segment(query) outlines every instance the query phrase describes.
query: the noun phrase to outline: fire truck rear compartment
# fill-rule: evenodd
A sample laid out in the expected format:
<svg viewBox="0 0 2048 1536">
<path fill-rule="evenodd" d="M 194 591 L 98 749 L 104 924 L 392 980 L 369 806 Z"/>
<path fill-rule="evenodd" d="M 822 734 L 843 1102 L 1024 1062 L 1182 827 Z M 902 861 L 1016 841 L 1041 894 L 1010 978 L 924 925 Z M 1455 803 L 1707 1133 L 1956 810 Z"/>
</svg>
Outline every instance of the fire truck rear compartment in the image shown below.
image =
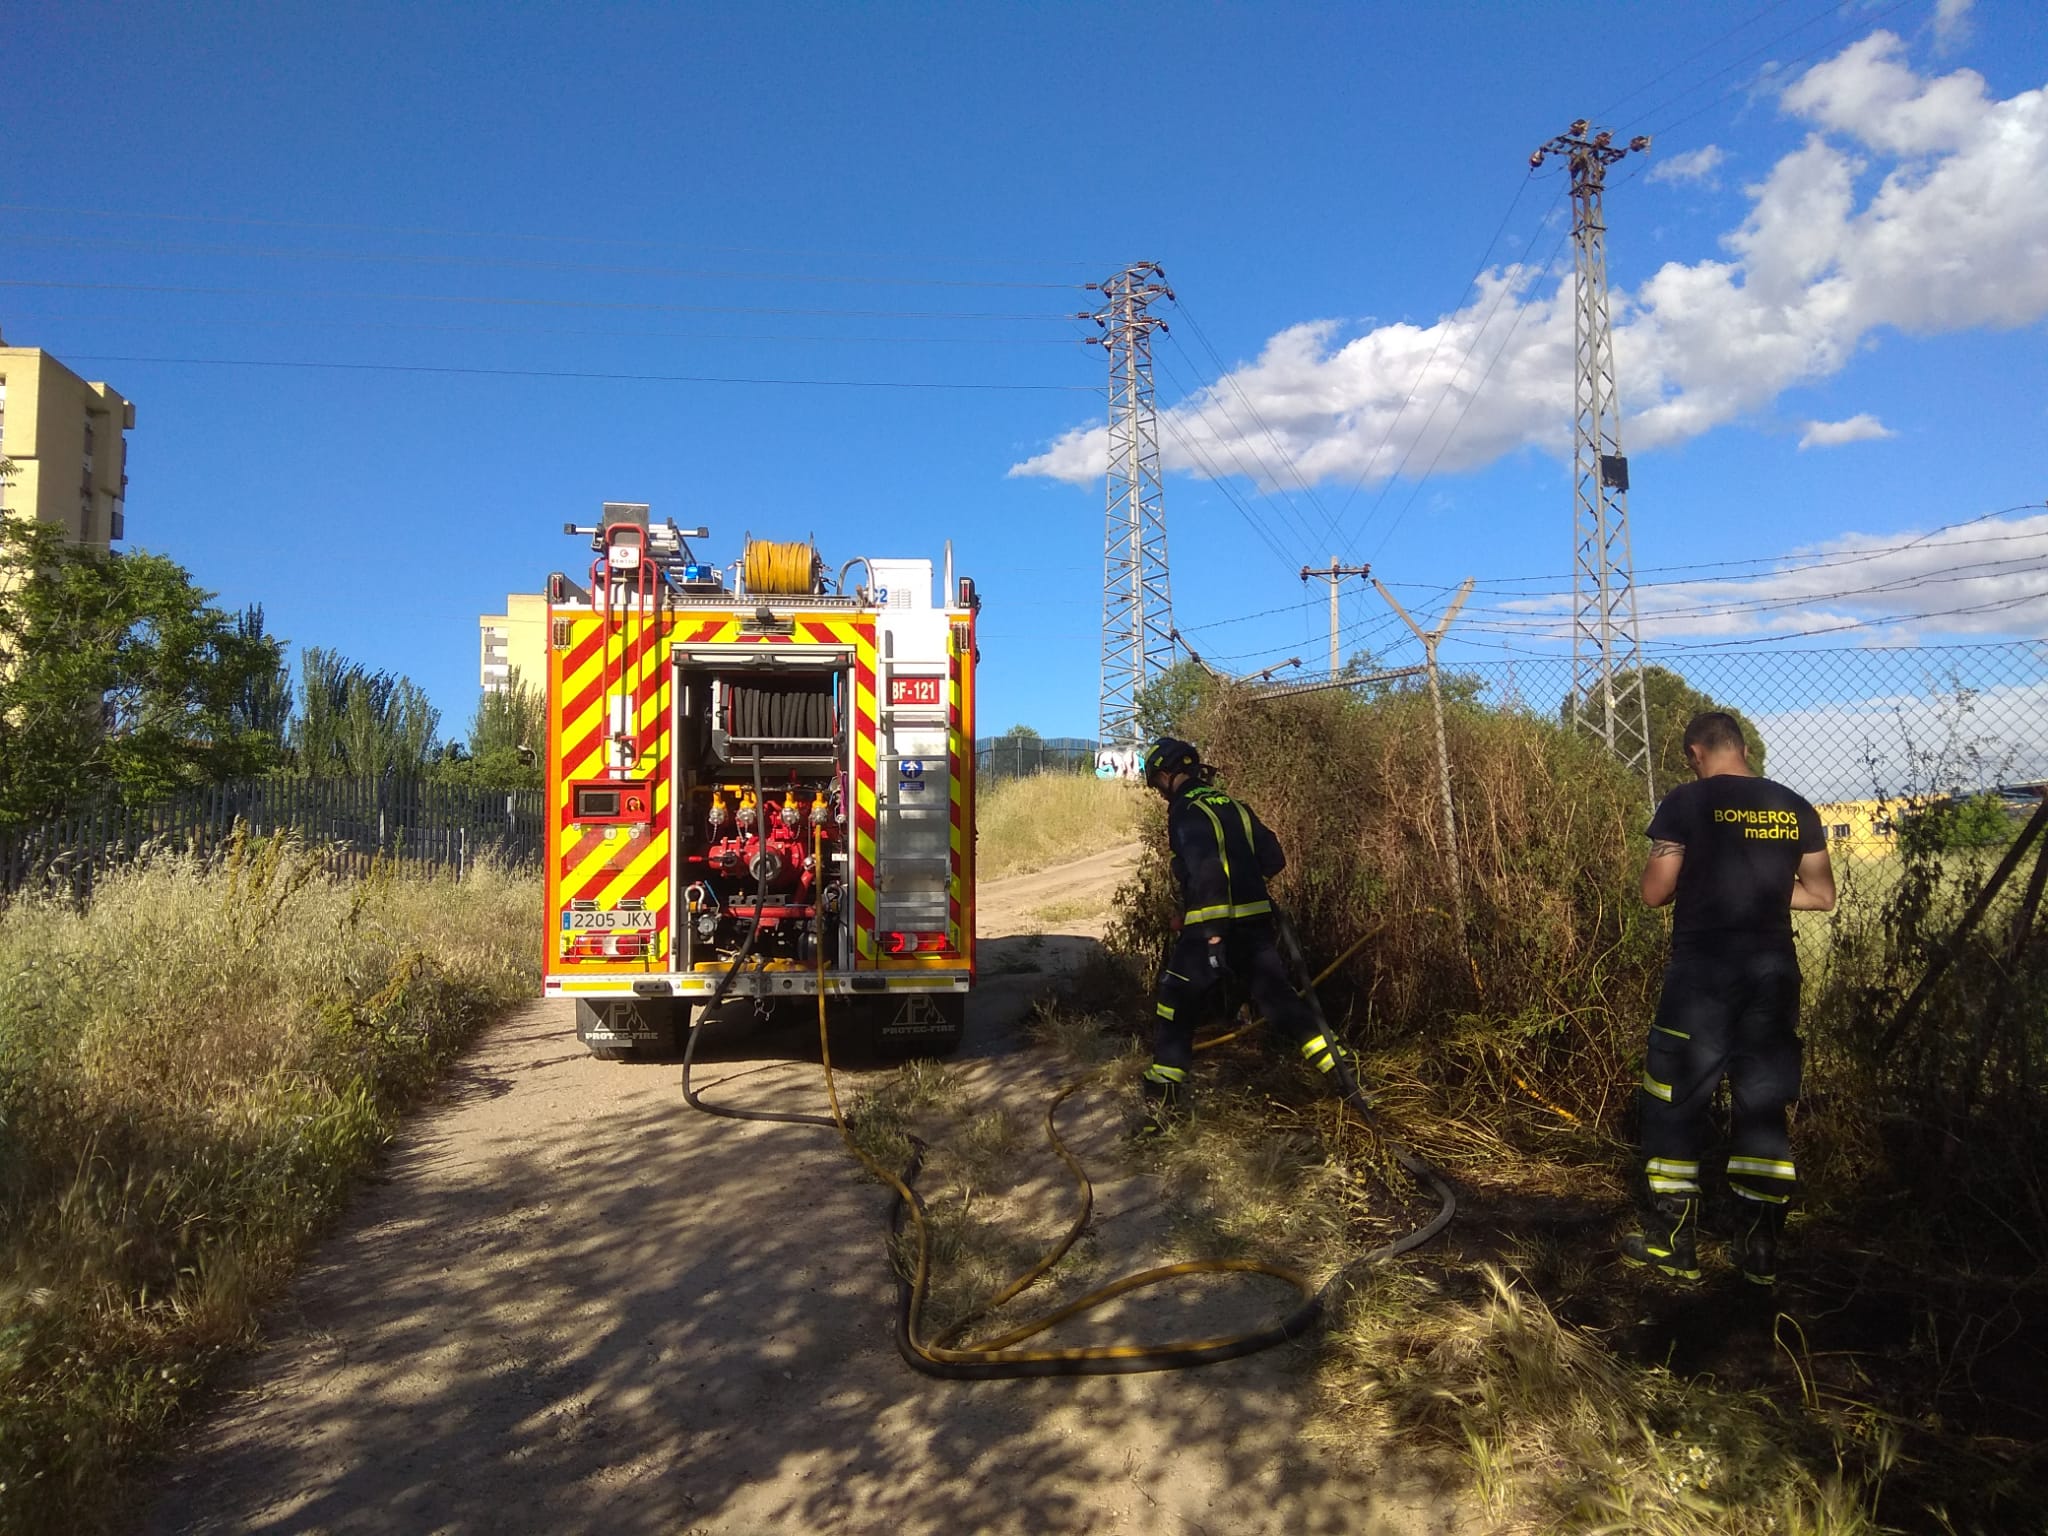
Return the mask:
<svg viewBox="0 0 2048 1536">
<path fill-rule="evenodd" d="M 850 660 L 842 655 L 765 652 L 756 657 L 677 658 L 674 803 L 678 808 L 676 948 L 683 969 L 735 960 L 752 936 L 749 958 L 811 962 L 822 940 L 830 967 L 846 965 L 847 811 L 843 771 Z"/>
</svg>

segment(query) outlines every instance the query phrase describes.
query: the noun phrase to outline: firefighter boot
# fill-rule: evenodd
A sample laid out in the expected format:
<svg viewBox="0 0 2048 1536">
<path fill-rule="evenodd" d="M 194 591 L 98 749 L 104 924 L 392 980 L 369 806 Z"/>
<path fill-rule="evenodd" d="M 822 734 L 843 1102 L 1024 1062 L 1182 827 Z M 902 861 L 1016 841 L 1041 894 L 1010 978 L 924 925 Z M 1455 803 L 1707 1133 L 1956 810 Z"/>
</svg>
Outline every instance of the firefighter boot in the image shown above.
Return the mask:
<svg viewBox="0 0 2048 1536">
<path fill-rule="evenodd" d="M 1332 1051 L 1333 1065 L 1330 1071 L 1331 1084 L 1343 1101 L 1364 1119 L 1373 1120 L 1373 1097 L 1363 1086 L 1356 1072 L 1352 1057 L 1340 1047 Z"/>
<path fill-rule="evenodd" d="M 1667 1277 L 1683 1281 L 1698 1281 L 1701 1276 L 1697 1256 L 1696 1231 L 1699 1202 L 1696 1198 L 1661 1196 L 1654 1198 L 1640 1231 L 1624 1238 L 1619 1246 L 1622 1258 L 1629 1263 L 1649 1268 Z"/>
<path fill-rule="evenodd" d="M 1742 1202 L 1750 1207 L 1750 1213 L 1738 1228 L 1731 1242 L 1731 1255 L 1745 1280 L 1760 1287 L 1769 1288 L 1775 1284 L 1778 1243 L 1786 1215 L 1786 1207 L 1774 1203 Z"/>
<path fill-rule="evenodd" d="M 1141 1083 L 1143 1099 L 1141 1108 L 1128 1127 L 1125 1135 L 1132 1141 L 1155 1140 L 1173 1131 L 1184 1121 L 1187 1111 L 1187 1097 L 1184 1071 L 1156 1066 L 1149 1069 Z"/>
</svg>

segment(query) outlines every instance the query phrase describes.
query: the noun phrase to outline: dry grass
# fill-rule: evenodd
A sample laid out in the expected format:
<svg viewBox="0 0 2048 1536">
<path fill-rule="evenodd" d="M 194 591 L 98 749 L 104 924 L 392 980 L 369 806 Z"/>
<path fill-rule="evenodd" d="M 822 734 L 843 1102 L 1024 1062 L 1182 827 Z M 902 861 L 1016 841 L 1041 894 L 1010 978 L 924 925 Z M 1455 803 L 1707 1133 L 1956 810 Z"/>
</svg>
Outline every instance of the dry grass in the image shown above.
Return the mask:
<svg viewBox="0 0 2048 1536">
<path fill-rule="evenodd" d="M 393 1129 L 400 1109 L 428 1086 L 481 1020 L 536 989 L 533 880 L 486 867 L 464 880 L 374 878 L 352 886 L 328 882 L 302 848 L 241 844 L 219 865 L 171 855 L 101 880 L 89 910 L 27 897 L 0 911 L 0 1450 L 0 1531 L 87 1531 L 111 1522 L 121 1469 L 156 1437 L 218 1358 L 250 1339 L 256 1314 Z"/>
<path fill-rule="evenodd" d="M 977 876 L 989 880 L 1039 871 L 1126 843 L 1136 836 L 1145 794 L 1140 786 L 1078 774 L 1041 774 L 998 782 L 977 796 Z"/>
<path fill-rule="evenodd" d="M 1897 1456 L 1896 1442 L 1879 1430 L 1859 1445 L 1850 1427 L 1837 1425 L 1829 1456 L 1814 1457 L 1815 1423 L 1791 1420 L 1762 1394 L 1732 1391 L 1624 1362 L 1584 1331 L 1567 1326 L 1519 1275 L 1491 1264 L 1449 1286 L 1405 1270 L 1374 1271 L 1351 1294 L 1334 1329 L 1322 1379 L 1332 1438 L 1399 1443 L 1409 1455 L 1460 1462 L 1497 1529 L 1676 1536 L 1876 1536 L 1881 1485 Z M 1790 1329 L 1784 1347 L 1796 1350 L 1796 1329 Z"/>
<path fill-rule="evenodd" d="M 1600 1117 L 1606 1085 L 1626 1080 L 1660 979 L 1663 918 L 1645 911 L 1628 890 L 1645 852 L 1640 788 L 1592 745 L 1539 718 L 1459 707 L 1447 719 L 1465 873 L 1466 933 L 1455 925 L 1427 700 L 1399 695 L 1368 704 L 1335 694 L 1261 702 L 1224 690 L 1206 704 L 1191 727 L 1230 792 L 1244 798 L 1279 837 L 1291 862 L 1274 887 L 1313 958 L 1334 956 L 1368 931 L 1372 938 L 1323 993 L 1334 1019 L 1352 1038 L 1380 1043 L 1438 1034 L 1466 1016 L 1485 1017 L 1512 1056 L 1511 1069 L 1544 1095 L 1581 1118 Z M 1133 885 L 1123 894 L 1112 942 L 1134 958 L 1156 956 L 1173 906 L 1161 838 L 1154 837 Z M 1626 1099 L 1608 1098 L 1604 1112 L 1611 1120 Z"/>
</svg>

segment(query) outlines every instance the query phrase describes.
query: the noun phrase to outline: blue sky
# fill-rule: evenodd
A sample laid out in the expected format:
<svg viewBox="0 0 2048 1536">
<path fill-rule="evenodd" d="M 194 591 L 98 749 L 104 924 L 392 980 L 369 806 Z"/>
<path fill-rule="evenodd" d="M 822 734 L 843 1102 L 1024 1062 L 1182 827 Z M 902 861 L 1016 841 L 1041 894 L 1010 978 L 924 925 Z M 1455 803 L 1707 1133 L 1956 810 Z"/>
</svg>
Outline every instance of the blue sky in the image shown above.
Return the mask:
<svg viewBox="0 0 2048 1536">
<path fill-rule="evenodd" d="M 1529 175 L 1529 150 L 1582 115 L 1656 144 L 1612 175 L 1608 203 L 1637 564 L 1650 584 L 1669 567 L 1731 561 L 1705 586 L 1645 586 L 1653 637 L 1695 645 L 1830 628 L 1825 644 L 2043 634 L 2048 608 L 2041 449 L 2048 440 L 2048 29 L 2024 0 L 1752 0 L 1736 5 L 581 7 L 57 5 L 32 1 L 10 19 L 9 132 L 0 142 L 0 328 L 133 397 L 129 542 L 175 556 L 226 603 L 263 602 L 276 632 L 415 677 L 459 728 L 474 700 L 476 615 L 588 557 L 557 530 L 615 498 L 713 528 L 712 553 L 730 559 L 743 534 L 816 538 L 827 558 L 955 553 L 984 591 L 984 726 L 1092 733 L 1099 649 L 1101 356 L 1067 315 L 1093 302 L 1081 287 L 1138 258 L 1163 262 L 1179 297 L 1158 353 L 1176 618 L 1205 652 L 1245 669 L 1325 652 L 1323 600 L 1295 572 L 1338 551 L 1373 565 L 1424 610 L 1465 574 L 1483 583 L 1447 654 L 1472 659 L 1549 649 L 1570 564 L 1568 264 L 1555 175 Z M 1401 656 L 1375 600 L 1351 591 L 1345 639 Z"/>
</svg>

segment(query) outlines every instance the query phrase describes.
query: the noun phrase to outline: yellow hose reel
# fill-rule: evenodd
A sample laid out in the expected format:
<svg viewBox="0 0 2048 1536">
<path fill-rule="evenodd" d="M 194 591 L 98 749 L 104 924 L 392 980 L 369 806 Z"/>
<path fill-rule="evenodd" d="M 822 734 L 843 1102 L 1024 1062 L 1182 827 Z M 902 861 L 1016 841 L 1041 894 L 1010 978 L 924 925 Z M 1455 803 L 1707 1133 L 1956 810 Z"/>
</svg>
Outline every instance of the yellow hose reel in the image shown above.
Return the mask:
<svg viewBox="0 0 2048 1536">
<path fill-rule="evenodd" d="M 806 542 L 780 542 L 750 539 L 745 547 L 742 567 L 747 593 L 760 596 L 805 595 L 817 591 L 821 567 L 815 547 Z"/>
</svg>

